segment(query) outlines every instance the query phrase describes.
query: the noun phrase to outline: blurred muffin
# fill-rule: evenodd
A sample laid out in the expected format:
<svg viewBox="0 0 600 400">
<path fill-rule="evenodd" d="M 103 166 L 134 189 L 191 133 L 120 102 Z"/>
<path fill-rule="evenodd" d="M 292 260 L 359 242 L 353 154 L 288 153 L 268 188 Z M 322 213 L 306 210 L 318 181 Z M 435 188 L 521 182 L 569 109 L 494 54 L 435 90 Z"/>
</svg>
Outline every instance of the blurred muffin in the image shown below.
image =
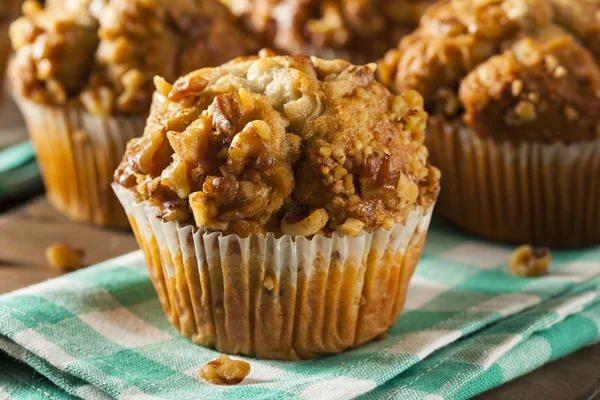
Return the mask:
<svg viewBox="0 0 600 400">
<path fill-rule="evenodd" d="M 174 80 L 183 74 L 199 67 L 219 64 L 234 57 L 256 51 L 256 43 L 243 32 L 230 12 L 215 0 L 73 0 L 48 0 L 45 7 L 34 1 L 26 1 L 23 16 L 12 24 L 10 34 L 15 53 L 9 72 L 12 86 L 36 147 L 50 201 L 70 218 L 102 225 L 127 226 L 127 221 L 110 188 L 111 177 L 124 152 L 127 141 L 142 134 L 153 91 L 152 78 L 158 74 Z"/>
<path fill-rule="evenodd" d="M 519 243 L 565 247 L 600 244 L 600 69 L 597 61 L 600 54 L 600 2 L 581 0 L 507 0 L 501 1 L 451 0 L 438 3 L 426 12 L 417 31 L 402 40 L 397 49 L 391 50 L 380 63 L 381 79 L 399 92 L 414 88 L 424 95 L 427 109 L 431 112 L 427 140 L 433 162 L 440 166 L 444 176 L 444 189 L 438 209 L 441 214 L 468 231 L 488 238 Z"/>
<path fill-rule="evenodd" d="M 216 68 L 200 69 L 177 80 L 173 85 L 157 77 L 157 91 L 144 135 L 132 141 L 115 176 L 115 190 L 124 206 L 146 259 L 155 286 L 169 319 L 185 337 L 223 352 L 238 353 L 265 358 L 296 359 L 337 352 L 366 342 L 391 328 L 403 307 L 408 282 L 419 258 L 439 184 L 439 171 L 429 165 L 427 151 L 423 144 L 427 116 L 420 95 L 411 91 L 396 97 L 374 80 L 374 64 L 359 67 L 344 61 L 325 61 L 304 56 L 276 57 L 263 50 L 262 57 L 240 58 Z"/>
<path fill-rule="evenodd" d="M 309 54 L 329 59 L 340 58 L 359 63 L 375 61 L 389 49 L 396 45 L 399 39 L 417 27 L 419 19 L 424 11 L 435 0 L 306 0 L 302 1 L 292 0 L 221 0 L 237 15 L 243 17 L 252 30 L 264 35 L 266 41 L 280 51 L 290 54 Z"/>
<path fill-rule="evenodd" d="M 4 0 L 0 2 L 0 102 L 2 98 L 4 78 L 5 78 L 5 71 L 11 49 L 9 36 L 8 34 L 10 23 L 18 17 L 22 0 Z"/>
</svg>

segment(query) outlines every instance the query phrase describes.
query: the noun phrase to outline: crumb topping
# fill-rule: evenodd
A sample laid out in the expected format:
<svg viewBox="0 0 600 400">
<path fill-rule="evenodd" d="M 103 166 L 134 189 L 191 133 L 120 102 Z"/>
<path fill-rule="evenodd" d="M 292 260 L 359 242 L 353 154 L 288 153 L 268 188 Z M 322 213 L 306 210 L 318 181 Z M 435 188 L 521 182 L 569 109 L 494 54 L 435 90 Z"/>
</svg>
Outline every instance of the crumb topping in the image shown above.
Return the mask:
<svg viewBox="0 0 600 400">
<path fill-rule="evenodd" d="M 253 31 L 263 34 L 273 46 L 288 54 L 309 54 L 329 59 L 340 58 L 359 63 L 374 61 L 397 43 L 401 37 L 411 32 L 418 24 L 419 19 L 425 10 L 435 0 L 319 0 L 297 1 L 273 0 L 221 0 L 237 15 L 244 17 Z"/>
<path fill-rule="evenodd" d="M 427 108 L 431 110 L 435 118 L 443 118 L 457 124 L 466 124 L 476 134 L 502 140 L 551 142 L 555 141 L 572 142 L 596 139 L 600 115 L 600 69 L 597 60 L 600 56 L 600 3 L 594 0 L 444 0 L 431 7 L 424 16 L 418 29 L 401 41 L 397 48 L 387 53 L 380 63 L 380 75 L 383 82 L 399 91 L 417 89 L 424 95 Z M 439 105 L 439 97 L 448 98 L 451 92 L 459 99 L 458 106 L 445 109 Z"/>
<path fill-rule="evenodd" d="M 251 53 L 257 49 L 257 43 L 240 29 L 231 13 L 216 0 L 94 0 L 50 1 L 44 6 L 33 0 L 27 0 L 23 6 L 23 16 L 12 24 L 10 34 L 15 54 L 10 73 L 14 87 L 19 94 L 39 103 L 62 105 L 71 101 L 79 101 L 90 112 L 97 115 L 124 114 L 144 114 L 148 112 L 154 88 L 152 80 L 156 74 L 172 80 L 196 68 L 217 65 L 234 57 Z"/>
<path fill-rule="evenodd" d="M 285 57 L 263 52 L 261 57 L 240 58 L 216 68 L 201 69 L 179 79 L 172 85 L 160 78 L 156 79 L 157 91 L 144 136 L 132 141 L 114 178 L 118 183 L 134 191 L 141 200 L 148 200 L 157 205 L 164 220 L 193 224 L 200 228 L 245 236 L 270 232 L 306 236 L 338 232 L 352 235 L 401 222 L 418 206 L 429 207 L 435 201 L 439 185 L 439 171 L 428 164 L 428 152 L 423 143 L 427 118 L 420 95 L 411 90 L 396 97 L 374 80 L 375 65 L 356 66 L 341 60 L 329 61 L 303 56 Z"/>
</svg>

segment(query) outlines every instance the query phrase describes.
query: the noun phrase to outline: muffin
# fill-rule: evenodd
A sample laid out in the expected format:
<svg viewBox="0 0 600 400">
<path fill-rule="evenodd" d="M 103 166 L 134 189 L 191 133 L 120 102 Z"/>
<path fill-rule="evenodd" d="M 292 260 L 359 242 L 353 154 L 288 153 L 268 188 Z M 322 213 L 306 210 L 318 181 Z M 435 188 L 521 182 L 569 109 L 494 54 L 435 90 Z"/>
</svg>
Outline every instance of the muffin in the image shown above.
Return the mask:
<svg viewBox="0 0 600 400">
<path fill-rule="evenodd" d="M 433 161 L 442 170 L 444 191 L 441 195 L 438 210 L 445 217 L 468 232 L 495 240 L 558 247 L 574 247 L 600 244 L 600 70 L 598 62 L 600 55 L 600 2 L 579 0 L 506 0 L 502 1 L 450 0 L 440 2 L 427 11 L 416 31 L 402 40 L 397 49 L 391 50 L 380 63 L 381 80 L 399 92 L 414 89 L 423 93 L 430 116 L 426 141 Z"/>
<path fill-rule="evenodd" d="M 11 47 L 8 33 L 10 24 L 18 15 L 22 0 L 3 0 L 0 4 L 0 102 L 2 98 L 3 88 L 5 75 L 5 71 Z"/>
<path fill-rule="evenodd" d="M 221 0 L 237 15 L 243 17 L 252 31 L 262 34 L 266 41 L 279 51 L 290 54 L 307 54 L 329 59 L 340 58 L 359 63 L 375 61 L 391 48 L 397 44 L 399 39 L 417 27 L 419 19 L 424 11 L 435 0 L 319 0 L 297 1 L 275 0 Z"/>
<path fill-rule="evenodd" d="M 127 141 L 143 133 L 154 89 L 152 78 L 158 74 L 173 80 L 185 73 L 204 66 L 217 65 L 234 57 L 255 52 L 258 45 L 238 25 L 232 14 L 216 0 L 71 0 L 47 0 L 45 7 L 34 1 L 25 1 L 23 16 L 11 25 L 10 34 L 15 53 L 9 72 L 12 88 L 37 151 L 49 199 L 55 207 L 73 219 L 102 225 L 129 226 L 126 217 L 110 187 L 112 175 L 124 153 Z"/>
<path fill-rule="evenodd" d="M 179 79 L 172 85 L 157 77 L 157 90 L 144 135 L 132 141 L 115 175 L 114 187 L 128 215 L 150 271 L 150 275 L 169 320 L 185 336 L 195 342 L 224 352 L 279 359 L 309 358 L 360 345 L 389 330 L 403 307 L 407 286 L 420 255 L 439 186 L 439 171 L 428 164 L 428 153 L 423 144 L 427 115 L 423 110 L 421 96 L 412 90 L 396 97 L 374 79 L 375 65 L 357 66 L 341 60 L 329 61 L 303 56 L 272 56 L 264 50 L 260 57 L 240 58 L 216 68 L 203 68 Z"/>
</svg>

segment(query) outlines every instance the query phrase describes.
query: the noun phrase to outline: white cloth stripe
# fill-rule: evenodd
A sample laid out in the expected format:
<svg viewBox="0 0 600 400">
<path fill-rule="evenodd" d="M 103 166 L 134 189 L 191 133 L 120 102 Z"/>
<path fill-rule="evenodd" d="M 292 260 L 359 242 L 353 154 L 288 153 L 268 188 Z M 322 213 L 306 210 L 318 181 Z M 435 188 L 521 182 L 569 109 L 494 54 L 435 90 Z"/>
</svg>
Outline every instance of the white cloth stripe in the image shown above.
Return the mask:
<svg viewBox="0 0 600 400">
<path fill-rule="evenodd" d="M 79 316 L 80 319 L 102 335 L 118 344 L 127 348 L 133 348 L 156 343 L 172 339 L 171 335 L 150 325 L 125 308 L 120 308 L 103 312 L 93 312 Z"/>
<path fill-rule="evenodd" d="M 415 333 L 407 337 L 388 350 L 389 353 L 394 354 L 412 354 L 422 359 L 436 350 L 453 342 L 462 336 L 462 332 L 459 330 L 429 330 Z"/>
<path fill-rule="evenodd" d="M 27 350 L 49 362 L 56 367 L 62 370 L 66 370 L 67 366 L 78 361 L 78 359 L 68 354 L 62 349 L 32 329 L 27 329 L 17 333 L 14 338 L 15 342 L 19 344 Z"/>
<path fill-rule="evenodd" d="M 367 380 L 362 380 L 346 377 L 338 377 L 331 379 L 327 379 L 308 388 L 300 394 L 300 398 L 307 400 L 344 400 L 357 397 L 375 388 L 377 384 L 373 381 Z"/>
<path fill-rule="evenodd" d="M 512 251 L 495 245 L 487 244 L 480 242 L 464 242 L 445 253 L 440 256 L 442 259 L 459 263 L 471 265 L 483 269 L 494 269 L 506 263 L 510 258 Z"/>
</svg>

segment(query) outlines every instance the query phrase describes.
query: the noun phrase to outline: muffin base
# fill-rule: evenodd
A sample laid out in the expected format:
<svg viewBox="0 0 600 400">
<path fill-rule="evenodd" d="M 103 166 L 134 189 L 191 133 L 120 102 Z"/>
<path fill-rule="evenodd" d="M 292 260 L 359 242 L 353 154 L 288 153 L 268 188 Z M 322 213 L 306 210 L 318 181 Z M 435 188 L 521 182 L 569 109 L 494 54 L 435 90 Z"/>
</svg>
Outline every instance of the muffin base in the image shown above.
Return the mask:
<svg viewBox="0 0 600 400">
<path fill-rule="evenodd" d="M 600 244 L 600 140 L 570 144 L 556 143 L 550 144 L 497 142 L 489 138 L 479 138 L 468 129 L 452 126 L 442 119 L 433 117 L 430 121 L 426 141 L 432 163 L 442 170 L 442 190 L 437 207 L 438 213 L 466 231 L 490 239 L 518 244 L 528 244 L 561 248 L 569 248 Z"/>
<path fill-rule="evenodd" d="M 156 217 L 157 209 L 145 203 L 136 203 L 132 192 L 115 184 L 114 189 L 126 210 L 134 232 L 144 253 L 151 277 L 165 312 L 171 322 L 181 334 L 197 343 L 224 352 L 264 358 L 292 360 L 302 358 L 311 358 L 340 351 L 363 344 L 386 332 L 396 321 L 404 305 L 409 281 L 420 257 L 431 215 L 431 209 L 425 212 L 420 208 L 409 215 L 406 225 L 397 224 L 389 231 L 380 229 L 371 234 L 363 233 L 357 237 L 338 237 L 336 233 L 330 238 L 318 235 L 310 239 L 286 236 L 277 239 L 273 234 L 243 238 L 236 235 L 223 236 L 219 233 L 208 233 L 172 222 L 165 223 Z"/>
<path fill-rule="evenodd" d="M 15 98 L 23 115 L 34 146 L 49 200 L 55 208 L 73 220 L 91 223 L 102 226 L 126 228 L 128 224 L 126 216 L 110 187 L 114 171 L 117 167 L 124 153 L 129 140 L 142 134 L 145 126 L 145 117 L 112 117 L 104 118 L 92 115 L 79 107 L 54 107 L 38 104 L 22 98 Z"/>
</svg>

